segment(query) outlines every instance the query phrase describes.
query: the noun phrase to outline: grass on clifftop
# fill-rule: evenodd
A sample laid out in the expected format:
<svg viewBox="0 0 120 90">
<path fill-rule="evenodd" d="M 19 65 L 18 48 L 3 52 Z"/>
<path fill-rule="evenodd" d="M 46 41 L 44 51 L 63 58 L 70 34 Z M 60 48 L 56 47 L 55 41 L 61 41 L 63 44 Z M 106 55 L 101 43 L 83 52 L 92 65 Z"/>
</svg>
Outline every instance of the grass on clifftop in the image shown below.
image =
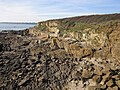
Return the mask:
<svg viewBox="0 0 120 90">
<path fill-rule="evenodd" d="M 39 22 L 38 27 L 38 29 L 42 31 L 47 30 L 48 30 L 48 27 L 46 25 L 47 22 L 58 22 L 58 26 L 57 27 L 60 31 L 60 33 L 64 33 L 62 34 L 69 32 L 79 32 L 85 29 L 91 28 L 92 29 L 96 29 L 105 24 L 109 23 L 113 23 L 117 21 L 120 21 L 120 14 L 107 14 L 103 15 L 97 15 L 81 16 L 69 18 L 59 19 L 45 21 L 43 22 Z M 42 23 L 42 26 L 41 24 Z"/>
<path fill-rule="evenodd" d="M 82 23 L 80 22 L 75 22 L 69 21 L 71 22 L 63 22 L 60 24 L 59 24 L 58 28 L 60 31 L 60 32 L 64 34 L 64 33 L 73 32 L 80 32 L 84 30 L 89 28 L 93 29 L 97 26 L 93 24 Z"/>
</svg>

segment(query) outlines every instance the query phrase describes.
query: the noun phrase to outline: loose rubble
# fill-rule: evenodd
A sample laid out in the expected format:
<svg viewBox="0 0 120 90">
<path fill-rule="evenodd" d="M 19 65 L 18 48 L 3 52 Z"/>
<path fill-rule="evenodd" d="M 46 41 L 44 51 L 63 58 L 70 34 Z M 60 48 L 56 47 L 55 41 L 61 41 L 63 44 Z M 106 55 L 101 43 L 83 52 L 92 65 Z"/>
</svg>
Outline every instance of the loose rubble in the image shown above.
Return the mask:
<svg viewBox="0 0 120 90">
<path fill-rule="evenodd" d="M 119 61 L 120 61 L 117 57 L 119 55 L 118 42 L 120 39 L 118 37 L 116 42 L 114 37 L 116 34 L 118 35 L 120 29 L 115 29 L 109 36 L 109 40 L 105 36 L 100 34 L 103 41 L 100 42 L 99 45 L 93 48 L 94 47 L 90 45 L 95 45 L 95 43 L 89 43 L 88 39 L 85 40 L 85 42 L 81 42 L 78 40 L 72 37 L 67 38 L 61 37 L 58 34 L 59 31 L 55 32 L 56 28 L 54 27 L 54 31 L 57 36 L 58 37 L 53 37 L 49 36 L 49 32 L 47 33 L 43 31 L 44 32 L 33 31 L 37 29 L 28 29 L 30 30 L 21 31 L 21 33 L 0 33 L 0 90 L 119 90 L 120 88 L 120 65 Z M 56 22 L 52 25 L 49 21 L 50 26 L 55 26 L 53 25 L 57 26 Z M 50 27 L 49 26 L 50 32 L 51 33 L 52 32 L 53 33 Z M 116 33 L 116 30 L 118 30 L 118 33 Z M 93 39 L 89 40 L 92 42 Z M 116 25 L 119 26 L 119 23 Z"/>
</svg>

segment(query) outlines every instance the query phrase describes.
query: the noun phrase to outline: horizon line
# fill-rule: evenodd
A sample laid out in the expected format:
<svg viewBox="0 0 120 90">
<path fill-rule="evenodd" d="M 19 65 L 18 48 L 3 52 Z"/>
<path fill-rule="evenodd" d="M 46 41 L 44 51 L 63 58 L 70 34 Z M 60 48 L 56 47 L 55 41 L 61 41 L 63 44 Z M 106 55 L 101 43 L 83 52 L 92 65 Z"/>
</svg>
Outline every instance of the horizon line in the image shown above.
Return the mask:
<svg viewBox="0 0 120 90">
<path fill-rule="evenodd" d="M 39 21 L 0 21 L 0 23 L 35 23 L 47 21 L 52 20 L 57 20 L 62 19 L 71 18 L 78 17 L 87 16 L 100 15 L 109 15 L 116 14 L 120 14 L 120 13 L 96 13 L 92 14 L 85 14 L 79 15 L 69 16 L 57 18 L 52 18 Z"/>
</svg>

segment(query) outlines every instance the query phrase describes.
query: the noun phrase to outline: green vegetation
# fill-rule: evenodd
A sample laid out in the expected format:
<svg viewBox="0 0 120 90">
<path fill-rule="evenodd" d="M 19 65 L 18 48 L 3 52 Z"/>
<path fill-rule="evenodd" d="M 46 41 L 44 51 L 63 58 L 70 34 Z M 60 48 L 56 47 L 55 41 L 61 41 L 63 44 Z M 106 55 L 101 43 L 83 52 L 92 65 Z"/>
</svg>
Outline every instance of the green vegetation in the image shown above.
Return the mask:
<svg viewBox="0 0 120 90">
<path fill-rule="evenodd" d="M 42 31 L 46 30 L 47 28 L 47 26 L 43 25 L 44 26 L 39 26 L 38 29 Z"/>
<path fill-rule="evenodd" d="M 45 23 L 50 22 L 56 21 L 58 22 L 58 26 L 57 27 L 60 31 L 61 34 L 68 33 L 66 32 L 71 32 L 75 31 L 76 32 L 80 32 L 86 29 L 90 28 L 94 30 L 98 31 L 99 28 L 99 31 L 101 26 L 104 27 L 104 25 L 109 24 L 109 26 L 110 27 L 111 27 L 110 25 L 113 25 L 110 23 L 115 23 L 116 21 L 120 21 L 120 14 L 106 14 L 104 15 L 97 15 L 83 16 L 68 18 L 61 19 L 49 20 L 44 22 L 40 22 L 38 28 L 38 29 L 42 31 L 47 30 L 48 30 L 48 29 Z M 42 25 L 40 24 L 43 23 Z"/>
<path fill-rule="evenodd" d="M 90 28 L 94 27 L 93 26 L 89 24 L 81 23 L 82 22 L 78 23 L 75 23 L 75 26 L 70 28 L 69 31 L 73 31 L 78 32 L 85 29 Z"/>
<path fill-rule="evenodd" d="M 70 32 L 80 32 L 84 30 L 84 29 L 88 29 L 89 28 L 94 29 L 95 25 L 94 24 L 90 24 L 78 22 L 71 22 L 73 21 L 67 22 L 69 21 L 64 21 L 60 23 L 58 27 L 58 28 L 61 32 L 63 34 Z"/>
<path fill-rule="evenodd" d="M 46 25 L 45 24 L 45 23 L 42 25 L 39 23 L 37 27 L 38 30 L 43 31 L 48 29 Z"/>
</svg>

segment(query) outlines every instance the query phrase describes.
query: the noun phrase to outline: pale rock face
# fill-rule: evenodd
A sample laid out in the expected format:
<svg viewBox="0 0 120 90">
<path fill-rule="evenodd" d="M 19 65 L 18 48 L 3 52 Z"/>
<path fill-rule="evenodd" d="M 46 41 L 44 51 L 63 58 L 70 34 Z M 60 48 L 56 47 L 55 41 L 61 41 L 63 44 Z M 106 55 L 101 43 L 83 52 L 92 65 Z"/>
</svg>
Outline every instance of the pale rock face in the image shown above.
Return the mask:
<svg viewBox="0 0 120 90">
<path fill-rule="evenodd" d="M 42 26 L 46 25 L 45 26 L 47 27 L 50 37 L 58 37 L 59 32 L 60 32 L 57 26 L 58 26 L 58 23 L 54 21 L 48 21 L 50 22 L 46 22 L 39 24 Z"/>
<path fill-rule="evenodd" d="M 120 24 L 111 26 L 111 24 L 108 26 L 100 26 L 100 29 L 96 30 L 92 30 L 92 28 L 90 28 L 76 32 L 74 32 L 66 33 L 65 37 L 63 37 L 58 33 L 63 31 L 59 31 L 58 27 L 59 22 L 52 20 L 54 21 L 48 21 L 39 23 L 38 26 L 42 26 L 44 27 L 36 28 L 32 28 L 28 30 L 27 31 L 27 35 L 20 35 L 22 36 L 8 34 L 4 36 L 0 35 L 0 90 L 14 90 L 12 89 L 19 90 L 102 90 L 119 90 L 120 88 L 120 65 L 118 61 L 120 61 Z M 70 27 L 69 24 L 68 27 Z"/>
<path fill-rule="evenodd" d="M 98 49 L 104 46 L 105 42 L 107 38 L 103 33 L 99 34 L 91 34 L 90 40 L 91 38 L 90 43 L 91 41 L 91 46 L 96 49 Z"/>
<path fill-rule="evenodd" d="M 109 38 L 110 38 L 111 43 L 111 47 L 109 48 L 111 48 L 111 52 L 113 57 L 120 62 L 120 28 L 117 29 L 111 33 Z"/>
<path fill-rule="evenodd" d="M 69 53 L 70 52 L 69 49 L 69 44 L 66 42 L 63 43 L 65 51 Z"/>
<path fill-rule="evenodd" d="M 81 40 L 82 36 L 83 36 L 81 32 L 77 33 L 79 32 L 70 32 L 69 35 L 73 38 L 78 39 L 76 40 Z"/>
<path fill-rule="evenodd" d="M 54 26 L 52 27 L 58 26 L 58 22 L 56 21 L 50 21 L 46 23 L 46 26 L 50 27 Z"/>
<path fill-rule="evenodd" d="M 39 36 L 40 35 L 40 31 L 34 28 L 32 28 L 28 30 L 28 34 L 35 36 Z"/>
<path fill-rule="evenodd" d="M 67 41 L 61 40 L 61 41 L 56 38 L 53 38 L 51 44 L 52 42 L 52 46 L 56 46 L 55 47 L 64 49 L 66 52 L 74 57 L 79 59 L 80 58 L 85 56 L 89 56 L 92 55 L 92 49 L 90 48 L 81 48 L 79 44 L 72 42 L 74 43 L 69 43 L 69 41 Z"/>
<path fill-rule="evenodd" d="M 56 27 L 48 27 L 49 31 L 49 32 L 57 34 L 59 33 L 59 29 Z"/>
<path fill-rule="evenodd" d="M 66 85 L 64 90 L 84 90 L 83 86 L 82 81 L 78 82 L 72 81 L 70 82 Z"/>
<path fill-rule="evenodd" d="M 62 41 L 57 40 L 57 45 L 58 43 L 59 48 L 63 48 L 64 46 L 65 51 L 74 56 L 76 57 L 80 56 L 78 57 L 84 56 L 83 51 L 82 49 L 78 47 L 80 45 L 76 46 L 76 44 L 72 45 L 69 44 L 69 42 L 65 42 L 73 39 L 80 41 L 78 42 L 80 42 L 82 47 L 85 48 L 89 48 L 97 50 L 95 57 L 96 56 L 102 56 L 107 57 L 111 56 L 117 60 L 119 60 L 120 58 L 120 54 L 119 56 L 120 50 L 120 44 L 119 46 L 120 38 L 119 40 L 120 35 L 119 31 L 120 31 L 119 25 L 117 25 L 111 28 L 107 27 L 102 27 L 97 33 L 96 30 L 93 30 L 90 28 L 83 30 L 78 31 L 80 32 L 70 32 L 67 34 L 68 36 L 67 38 L 63 38 L 67 40 L 66 41 Z M 46 32 L 41 33 L 40 31 L 33 28 L 31 29 L 29 29 L 28 33 L 34 35 L 32 36 L 37 36 L 40 40 L 41 38 L 47 40 L 45 39 L 49 38 L 49 36 L 53 38 L 59 38 L 59 34 L 60 30 L 58 28 L 59 22 L 57 21 L 50 21 L 46 22 L 43 22 L 38 24 L 45 26 L 43 25 L 46 25 L 48 30 L 47 34 Z M 103 52 L 102 53 L 98 50 L 100 49 L 103 48 Z M 104 28 L 105 30 L 105 31 L 103 30 Z M 76 47 L 77 49 L 74 48 Z M 113 32 L 112 30 L 113 28 Z M 75 49 L 72 49 L 73 48 Z M 86 52 L 86 49 L 85 50 Z M 81 52 L 83 53 L 80 53 Z"/>
<path fill-rule="evenodd" d="M 103 32 L 99 34 L 97 33 L 92 32 L 92 31 L 87 32 L 83 31 L 85 32 L 71 32 L 69 33 L 71 37 L 72 37 L 80 41 L 85 42 L 86 42 L 87 46 L 91 46 L 93 48 L 98 49 L 104 46 L 105 42 L 107 38 L 105 34 Z"/>
</svg>

